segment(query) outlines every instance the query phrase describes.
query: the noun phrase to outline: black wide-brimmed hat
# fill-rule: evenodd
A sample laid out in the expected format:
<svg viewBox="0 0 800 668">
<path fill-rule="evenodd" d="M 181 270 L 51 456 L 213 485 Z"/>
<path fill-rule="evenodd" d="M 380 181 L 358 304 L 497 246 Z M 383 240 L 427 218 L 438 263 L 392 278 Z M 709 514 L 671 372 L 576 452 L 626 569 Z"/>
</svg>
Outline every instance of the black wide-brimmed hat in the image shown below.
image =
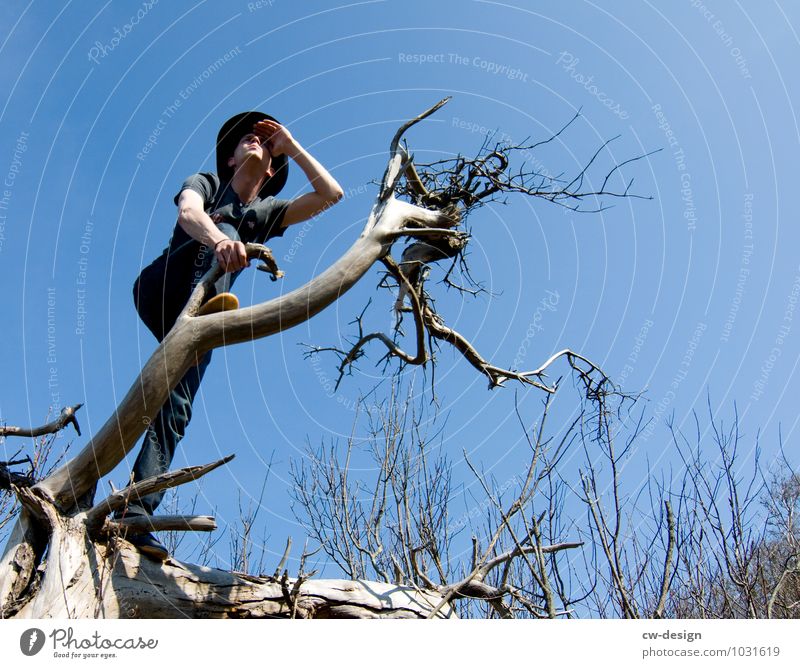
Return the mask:
<svg viewBox="0 0 800 668">
<path fill-rule="evenodd" d="M 253 126 L 258 122 L 266 119 L 279 123 L 275 118 L 259 111 L 248 111 L 236 115 L 227 120 L 222 126 L 218 134 L 216 152 L 217 174 L 222 182 L 229 182 L 233 177 L 234 169 L 227 164 L 229 159 L 233 155 L 237 145 L 243 136 L 253 132 Z M 266 180 L 259 192 L 261 198 L 277 195 L 285 185 L 288 177 L 288 160 L 286 154 L 272 157 L 273 175 Z"/>
</svg>

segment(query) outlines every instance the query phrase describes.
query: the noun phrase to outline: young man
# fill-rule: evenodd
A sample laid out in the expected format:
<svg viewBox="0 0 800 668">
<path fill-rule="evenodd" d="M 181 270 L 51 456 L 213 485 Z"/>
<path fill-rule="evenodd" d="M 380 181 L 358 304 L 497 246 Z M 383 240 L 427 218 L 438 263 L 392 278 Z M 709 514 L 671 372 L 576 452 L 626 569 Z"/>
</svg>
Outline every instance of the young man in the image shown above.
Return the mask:
<svg viewBox="0 0 800 668">
<path fill-rule="evenodd" d="M 215 285 L 216 293 L 201 309 L 200 315 L 238 307 L 238 301 L 228 290 L 247 263 L 244 242 L 265 243 L 268 239 L 282 235 L 288 226 L 308 219 L 340 200 L 343 192 L 336 180 L 273 117 L 252 110 L 230 118 L 219 130 L 216 153 L 217 173 L 199 173 L 187 178 L 175 199 L 178 209 L 178 218 L 170 243 L 161 256 L 142 271 L 134 285 L 134 299 L 139 316 L 160 342 L 169 332 L 197 284 L 216 258 L 225 273 Z M 167 471 L 191 417 L 193 399 L 212 356 L 210 351 L 181 379 L 147 430 L 142 447 L 133 469 L 133 480 L 137 481 Z M 314 191 L 291 200 L 275 198 L 287 181 L 289 157 L 304 171 Z M 168 555 L 166 548 L 151 534 L 141 534 L 131 539 L 144 554 L 163 561 Z M 151 515 L 163 497 L 162 492 L 142 497 L 128 507 L 126 515 Z"/>
</svg>

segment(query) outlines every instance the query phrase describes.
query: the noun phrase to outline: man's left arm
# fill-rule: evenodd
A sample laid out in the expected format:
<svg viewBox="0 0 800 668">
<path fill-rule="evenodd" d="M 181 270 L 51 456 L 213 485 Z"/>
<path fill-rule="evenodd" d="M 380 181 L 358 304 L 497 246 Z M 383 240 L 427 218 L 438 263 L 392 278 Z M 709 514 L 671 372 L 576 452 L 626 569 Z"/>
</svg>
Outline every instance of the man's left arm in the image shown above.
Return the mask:
<svg viewBox="0 0 800 668">
<path fill-rule="evenodd" d="M 292 200 L 286 211 L 282 223 L 283 227 L 302 222 L 316 215 L 340 201 L 343 196 L 342 188 L 329 172 L 295 140 L 286 128 L 272 121 L 264 120 L 254 126 L 255 133 L 269 138 L 268 147 L 273 156 L 285 153 L 302 169 L 314 190 Z"/>
</svg>

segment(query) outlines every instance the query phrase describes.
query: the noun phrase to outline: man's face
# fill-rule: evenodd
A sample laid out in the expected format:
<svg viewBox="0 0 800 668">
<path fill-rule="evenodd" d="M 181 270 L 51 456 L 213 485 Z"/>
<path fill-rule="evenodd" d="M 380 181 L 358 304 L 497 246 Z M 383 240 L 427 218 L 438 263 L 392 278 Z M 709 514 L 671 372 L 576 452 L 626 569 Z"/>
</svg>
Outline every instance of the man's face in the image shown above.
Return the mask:
<svg viewBox="0 0 800 668">
<path fill-rule="evenodd" d="M 228 161 L 229 166 L 237 169 L 247 161 L 257 161 L 268 176 L 272 176 L 272 158 L 268 148 L 267 139 L 262 139 L 253 133 L 248 133 L 243 136 L 237 145 L 233 155 Z"/>
</svg>

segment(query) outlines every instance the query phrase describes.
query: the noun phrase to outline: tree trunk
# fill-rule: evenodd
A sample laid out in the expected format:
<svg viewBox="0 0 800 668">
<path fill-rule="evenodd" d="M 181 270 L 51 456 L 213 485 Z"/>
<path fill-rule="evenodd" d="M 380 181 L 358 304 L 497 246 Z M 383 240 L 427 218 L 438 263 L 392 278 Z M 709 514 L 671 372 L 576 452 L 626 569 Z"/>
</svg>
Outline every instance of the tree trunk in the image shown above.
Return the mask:
<svg viewBox="0 0 800 668">
<path fill-rule="evenodd" d="M 48 556 L 40 571 L 44 573 L 28 597 L 8 616 L 19 619 L 40 618 L 357 618 L 426 618 L 443 598 L 434 592 L 426 593 L 407 587 L 377 582 L 261 577 L 238 574 L 169 559 L 162 564 L 147 558 L 123 538 L 111 537 L 105 542 L 90 539 L 85 529 L 82 516 L 63 518 L 53 514 L 57 524 L 51 535 Z M 452 610 L 446 606 L 436 616 L 452 616 Z"/>
</svg>

